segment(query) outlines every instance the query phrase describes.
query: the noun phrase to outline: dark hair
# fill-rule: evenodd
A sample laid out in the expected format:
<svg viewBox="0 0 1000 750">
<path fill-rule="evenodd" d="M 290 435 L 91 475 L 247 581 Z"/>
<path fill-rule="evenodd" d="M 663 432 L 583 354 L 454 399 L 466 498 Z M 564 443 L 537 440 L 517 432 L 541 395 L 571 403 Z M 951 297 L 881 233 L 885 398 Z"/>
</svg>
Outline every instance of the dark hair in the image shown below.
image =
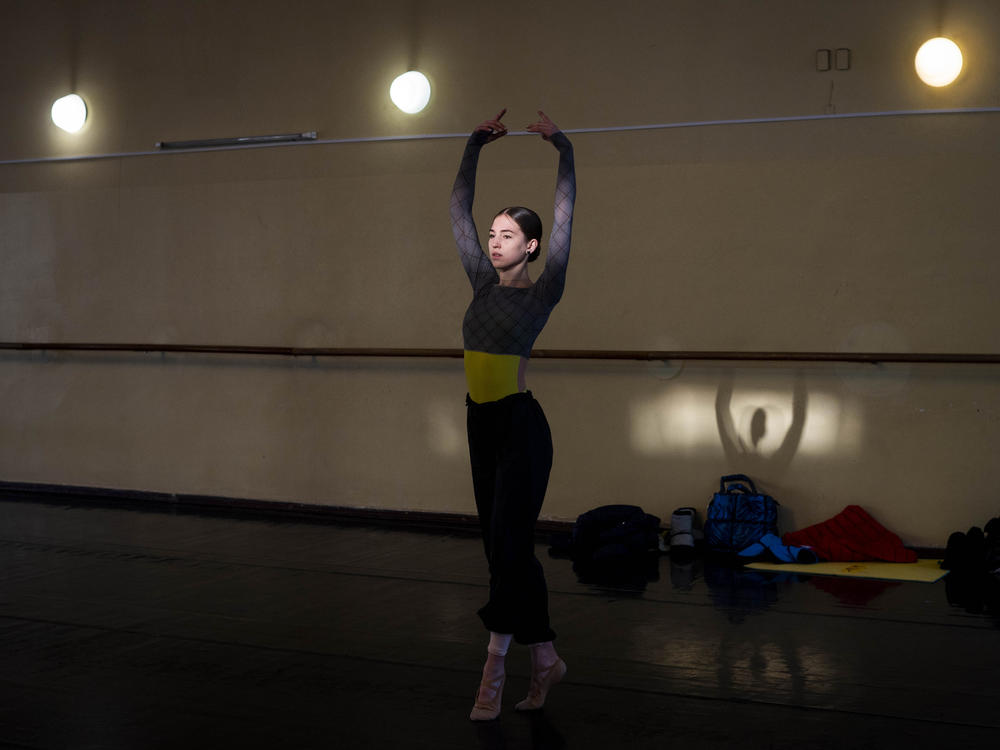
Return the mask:
<svg viewBox="0 0 1000 750">
<path fill-rule="evenodd" d="M 528 208 L 520 206 L 512 206 L 499 211 L 494 218 L 503 214 L 508 216 L 516 222 L 524 234 L 527 242 L 533 239 L 538 242 L 538 246 L 528 255 L 528 261 L 532 262 L 538 258 L 540 253 L 542 233 L 543 232 L 541 219 L 535 212 Z"/>
</svg>

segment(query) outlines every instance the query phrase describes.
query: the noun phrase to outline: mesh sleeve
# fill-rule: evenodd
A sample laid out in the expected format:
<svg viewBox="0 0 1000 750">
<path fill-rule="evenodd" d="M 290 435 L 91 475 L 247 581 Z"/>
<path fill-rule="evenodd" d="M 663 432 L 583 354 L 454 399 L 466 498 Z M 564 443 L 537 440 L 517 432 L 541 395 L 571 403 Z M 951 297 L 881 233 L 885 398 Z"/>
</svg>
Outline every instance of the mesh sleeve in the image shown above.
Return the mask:
<svg viewBox="0 0 1000 750">
<path fill-rule="evenodd" d="M 475 132 L 468 139 L 459 170 L 454 183 L 450 205 L 450 213 L 453 232 L 462 264 L 474 289 L 478 289 L 486 283 L 496 283 L 498 279 L 497 273 L 482 249 L 472 213 L 477 167 L 480 152 L 487 139 L 487 133 Z"/>
<path fill-rule="evenodd" d="M 555 305 L 561 297 L 564 289 L 570 250 L 573 214 L 576 192 L 575 168 L 573 146 L 565 134 L 560 131 L 553 135 L 550 140 L 560 153 L 555 197 L 553 226 L 550 236 L 545 268 L 538 281 L 542 287 L 548 304 Z"/>
</svg>

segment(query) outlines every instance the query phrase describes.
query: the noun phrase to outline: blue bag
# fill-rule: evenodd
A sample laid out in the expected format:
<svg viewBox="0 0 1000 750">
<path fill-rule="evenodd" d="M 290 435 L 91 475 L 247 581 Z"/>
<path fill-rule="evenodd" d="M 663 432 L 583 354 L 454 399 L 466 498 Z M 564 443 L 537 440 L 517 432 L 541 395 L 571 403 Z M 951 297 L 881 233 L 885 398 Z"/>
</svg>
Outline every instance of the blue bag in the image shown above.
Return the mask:
<svg viewBox="0 0 1000 750">
<path fill-rule="evenodd" d="M 705 541 L 708 549 L 716 551 L 737 552 L 758 541 L 767 534 L 777 534 L 777 519 L 778 503 L 771 497 L 758 492 L 752 480 L 744 474 L 735 474 L 721 477 L 719 492 L 715 493 L 709 505 L 704 530 Z"/>
</svg>

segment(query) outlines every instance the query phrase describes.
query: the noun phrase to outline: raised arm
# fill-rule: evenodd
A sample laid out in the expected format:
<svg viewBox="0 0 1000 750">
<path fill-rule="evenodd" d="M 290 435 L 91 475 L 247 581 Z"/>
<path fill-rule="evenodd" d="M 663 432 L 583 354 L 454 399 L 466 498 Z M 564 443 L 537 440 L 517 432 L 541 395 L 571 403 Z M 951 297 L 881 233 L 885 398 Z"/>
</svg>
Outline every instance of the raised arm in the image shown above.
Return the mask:
<svg viewBox="0 0 1000 750">
<path fill-rule="evenodd" d="M 555 195 L 553 226 L 550 235 L 545 268 L 537 283 L 545 286 L 545 293 L 551 304 L 555 304 L 561 296 L 564 288 L 571 242 L 572 222 L 576 191 L 575 171 L 573 147 L 568 138 L 543 112 L 539 111 L 540 120 L 526 127 L 529 131 L 536 132 L 555 146 L 560 154 Z"/>
<path fill-rule="evenodd" d="M 506 134 L 506 127 L 499 121 L 507 110 L 503 109 L 495 118 L 483 122 L 475 129 L 468 139 L 459 170 L 453 188 L 450 206 L 450 213 L 454 237 L 459 251 L 460 259 L 474 289 L 485 283 L 496 283 L 498 277 L 489 259 L 482 250 L 472 213 L 478 160 L 482 146 Z"/>
</svg>

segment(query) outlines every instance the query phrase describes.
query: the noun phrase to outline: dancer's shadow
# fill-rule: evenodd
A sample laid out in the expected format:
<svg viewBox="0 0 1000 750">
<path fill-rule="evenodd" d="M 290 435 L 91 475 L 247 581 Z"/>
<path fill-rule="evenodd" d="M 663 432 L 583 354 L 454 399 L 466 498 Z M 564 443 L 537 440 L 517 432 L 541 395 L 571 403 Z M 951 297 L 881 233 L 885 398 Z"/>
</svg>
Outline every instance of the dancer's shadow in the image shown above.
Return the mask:
<svg viewBox="0 0 1000 750">
<path fill-rule="evenodd" d="M 803 435 L 808 403 L 808 393 L 802 373 L 797 373 L 793 390 L 791 422 L 779 447 L 772 453 L 766 456 L 760 449 L 761 440 L 768 434 L 767 413 L 763 406 L 758 406 L 752 415 L 749 427 L 749 440 L 744 440 L 736 426 L 731 407 L 733 392 L 733 373 L 727 373 L 719 387 L 716 400 L 716 419 L 721 442 L 729 465 L 739 467 L 741 472 L 755 476 L 779 476 L 787 469 L 798 450 Z"/>
</svg>

